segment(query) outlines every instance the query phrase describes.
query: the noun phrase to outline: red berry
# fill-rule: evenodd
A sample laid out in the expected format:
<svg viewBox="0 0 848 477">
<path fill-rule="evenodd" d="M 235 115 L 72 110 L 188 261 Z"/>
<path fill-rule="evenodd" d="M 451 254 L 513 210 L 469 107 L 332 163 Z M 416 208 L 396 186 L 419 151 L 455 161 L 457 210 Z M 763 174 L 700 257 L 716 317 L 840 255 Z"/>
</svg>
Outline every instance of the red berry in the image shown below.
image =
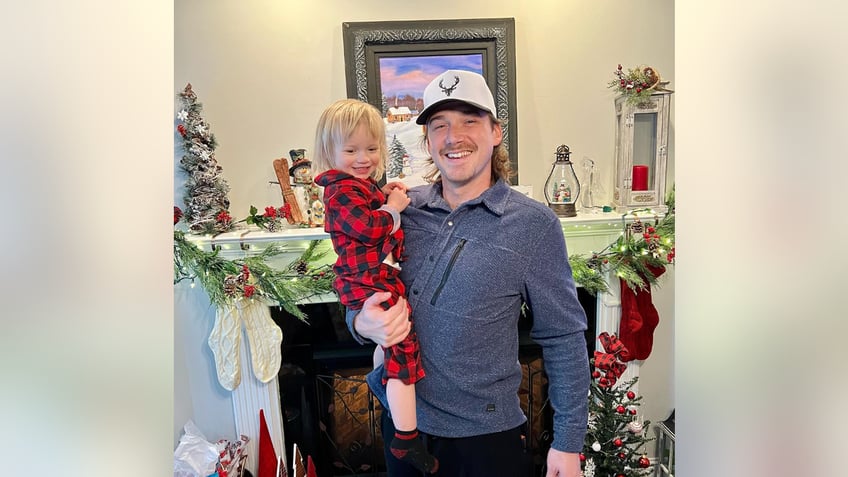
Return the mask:
<svg viewBox="0 0 848 477">
<path fill-rule="evenodd" d="M 579 456 L 580 461 L 584 461 L 586 460 L 586 456 L 582 453 L 580 453 Z"/>
<path fill-rule="evenodd" d="M 632 400 L 633 399 L 634 399 L 636 395 L 635 394 L 633 391 L 628 391 L 626 394 L 627 398 Z"/>
<path fill-rule="evenodd" d="M 615 438 L 613 442 L 613 445 L 617 447 L 621 447 L 622 445 L 622 440 L 619 438 Z"/>
<path fill-rule="evenodd" d="M 625 407 L 621 405 L 619 405 L 616 409 L 616 411 L 620 414 L 624 414 L 626 411 Z"/>
<path fill-rule="evenodd" d="M 637 93 L 641 93 L 642 89 L 643 88 L 637 87 L 636 90 Z"/>
<path fill-rule="evenodd" d="M 621 452 L 617 454 L 618 458 L 623 460 L 624 458 L 625 460 L 626 455 L 622 452 Z"/>
<path fill-rule="evenodd" d="M 595 378 L 597 378 L 601 376 L 601 375 L 599 371 L 595 371 L 592 373 L 592 377 Z"/>
<path fill-rule="evenodd" d="M 637 410 L 636 409 L 632 409 L 628 412 L 632 415 L 636 415 L 637 414 Z"/>
<path fill-rule="evenodd" d="M 618 70 L 622 70 L 622 65 L 620 64 L 618 64 L 617 68 Z"/>
</svg>

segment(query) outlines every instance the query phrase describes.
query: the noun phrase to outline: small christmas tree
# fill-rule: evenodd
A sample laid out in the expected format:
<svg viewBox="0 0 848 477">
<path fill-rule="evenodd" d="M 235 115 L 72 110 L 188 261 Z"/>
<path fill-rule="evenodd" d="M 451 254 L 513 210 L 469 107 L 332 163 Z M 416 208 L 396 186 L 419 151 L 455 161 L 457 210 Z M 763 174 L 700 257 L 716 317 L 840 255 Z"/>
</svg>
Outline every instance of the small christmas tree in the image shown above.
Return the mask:
<svg viewBox="0 0 848 477">
<path fill-rule="evenodd" d="M 389 155 L 386 173 L 388 177 L 396 177 L 403 178 L 404 157 L 409 154 L 403 144 L 398 140 L 396 135 L 394 135 L 389 148 Z"/>
<path fill-rule="evenodd" d="M 580 456 L 584 477 L 641 477 L 649 475 L 650 462 L 643 450 L 644 445 L 654 439 L 643 436 L 651 421 L 639 421 L 637 408 L 641 405 L 642 396 L 638 396 L 631 390 L 637 382 L 638 378 L 616 384 L 627 366 L 620 359 L 627 359 L 629 352 L 616 336 L 604 332 L 598 336 L 606 352 L 595 351 L 595 357 L 591 361 L 593 368 L 588 407 L 589 411 L 588 429 L 584 449 Z"/>
<path fill-rule="evenodd" d="M 214 154 L 217 143 L 208 126 L 201 116 L 202 106 L 197 100 L 197 96 L 192 90 L 191 84 L 187 84 L 183 92 L 178 94 L 182 108 L 177 115 L 179 122 L 177 130 L 183 140 L 182 146 L 184 154 L 180 162 L 181 167 L 188 175 L 185 185 L 186 188 L 184 218 L 191 232 L 208 234 L 228 231 L 233 228 L 233 221 L 228 211 L 229 205 L 228 193 L 229 186 L 222 176 L 222 168 L 218 164 Z"/>
</svg>

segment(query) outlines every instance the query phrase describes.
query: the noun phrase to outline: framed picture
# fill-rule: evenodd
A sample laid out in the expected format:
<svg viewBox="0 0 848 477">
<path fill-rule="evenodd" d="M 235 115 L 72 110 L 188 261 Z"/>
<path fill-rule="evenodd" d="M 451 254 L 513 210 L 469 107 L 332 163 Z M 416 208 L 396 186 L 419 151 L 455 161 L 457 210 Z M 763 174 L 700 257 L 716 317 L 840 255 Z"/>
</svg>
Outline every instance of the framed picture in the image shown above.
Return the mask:
<svg viewBox="0 0 848 477">
<path fill-rule="evenodd" d="M 514 18 L 488 19 L 364 22 L 343 22 L 343 34 L 347 92 L 348 97 L 363 100 L 377 107 L 382 113 L 386 124 L 389 159 L 386 170 L 386 180 L 400 180 L 410 187 L 425 183 L 423 176 L 429 168 L 429 155 L 424 147 L 423 128 L 414 122 L 423 105 L 423 92 L 427 84 L 440 73 L 448 69 L 467 70 L 483 74 L 494 96 L 498 118 L 503 121 L 503 141 L 508 151 L 513 171 L 512 184 L 518 184 L 517 143 L 515 104 Z"/>
</svg>

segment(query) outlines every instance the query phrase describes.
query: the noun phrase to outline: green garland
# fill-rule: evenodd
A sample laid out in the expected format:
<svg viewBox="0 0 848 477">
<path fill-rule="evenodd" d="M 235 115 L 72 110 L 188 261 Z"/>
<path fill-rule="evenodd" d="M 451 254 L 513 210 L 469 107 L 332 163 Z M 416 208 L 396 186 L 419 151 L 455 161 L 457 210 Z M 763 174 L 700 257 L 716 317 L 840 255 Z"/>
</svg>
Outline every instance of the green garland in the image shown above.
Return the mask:
<svg viewBox="0 0 848 477">
<path fill-rule="evenodd" d="M 593 295 L 609 291 L 605 276 L 606 272 L 611 272 L 621 279 L 633 290 L 643 289 L 647 284 L 653 285 L 657 283 L 657 277 L 651 272 L 651 268 L 662 268 L 673 263 L 675 252 L 674 232 L 675 228 L 674 199 L 674 187 L 665 201 L 669 212 L 661 219 L 657 218 L 650 224 L 643 223 L 639 217 L 639 212 L 648 212 L 649 208 L 631 211 L 638 218 L 632 223 L 626 225 L 624 234 L 601 251 L 590 256 L 576 254 L 568 257 L 575 283 Z"/>
<path fill-rule="evenodd" d="M 316 265 L 329 251 L 315 251 L 321 240 L 312 240 L 301 256 L 282 269 L 276 269 L 266 262 L 285 251 L 276 244 L 272 244 L 256 255 L 230 260 L 221 257 L 218 250 L 206 252 L 185 238 L 184 232 L 174 230 L 174 284 L 186 280 L 199 281 L 214 305 L 220 306 L 245 298 L 252 299 L 259 298 L 275 302 L 289 313 L 304 321 L 307 317 L 295 304 L 319 295 L 333 292 L 332 282 L 335 277 L 330 264 Z"/>
</svg>

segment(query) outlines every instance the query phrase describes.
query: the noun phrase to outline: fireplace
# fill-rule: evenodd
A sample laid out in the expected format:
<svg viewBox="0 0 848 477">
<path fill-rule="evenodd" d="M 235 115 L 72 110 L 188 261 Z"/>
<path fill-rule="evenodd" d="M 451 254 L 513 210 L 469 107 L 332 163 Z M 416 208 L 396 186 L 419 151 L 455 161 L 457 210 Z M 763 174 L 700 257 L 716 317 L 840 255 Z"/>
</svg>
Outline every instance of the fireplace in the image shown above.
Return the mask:
<svg viewBox="0 0 848 477">
<path fill-rule="evenodd" d="M 215 312 L 202 289 L 184 284 L 175 288 L 175 356 L 185 355 L 183 378 L 175 389 L 175 444 L 187 419 L 191 419 L 209 436 L 230 438 L 243 434 L 249 438 L 247 468 L 255 475 L 258 450 L 259 423 L 258 412 L 263 408 L 275 450 L 284 457 L 287 468 L 291 468 L 292 445 L 296 443 L 306 453 L 321 452 L 320 440 L 313 437 L 313 444 L 302 445 L 304 430 L 320 429 L 319 422 L 328 426 L 328 433 L 340 424 L 318 421 L 316 417 L 319 409 L 330 409 L 325 391 L 317 392 L 317 385 L 328 386 L 345 378 L 353 383 L 362 370 L 370 367 L 370 349 L 352 342 L 336 303 L 315 303 L 304 305 L 311 318 L 311 324 L 307 325 L 279 314 L 278 306 L 271 309 L 284 331 L 283 365 L 277 378 L 263 384 L 252 375 L 248 346 L 241 346 L 242 382 L 233 392 L 224 392 L 215 378 L 214 365 L 206 344 Z M 253 230 L 225 233 L 211 238 L 207 236 L 189 236 L 190 240 L 205 250 L 218 250 L 223 257 L 234 258 L 258 253 L 273 242 L 286 251 L 278 260 L 281 266 L 299 257 L 312 240 L 321 240 L 330 248 L 328 237 L 321 229 L 308 229 L 287 229 L 273 233 Z M 622 233 L 623 219 L 619 214 L 606 213 L 560 219 L 570 253 L 584 254 L 603 249 Z M 609 292 L 595 298 L 577 289 L 589 319 L 589 328 L 586 334 L 589 353 L 597 346 L 596 335 L 602 331 L 617 332 L 621 313 L 618 279 L 608 275 Z M 528 412 L 528 423 L 546 423 L 548 410 L 545 402 L 543 374 L 524 360 L 532 357 L 533 345 L 525 333 L 522 337 L 522 363 L 527 369 L 526 397 L 522 391 L 522 403 L 529 407 L 531 396 L 535 412 Z M 540 431 L 530 427 L 528 443 L 536 455 L 544 451 L 547 438 L 544 425 Z M 366 449 L 379 449 L 379 429 L 375 429 L 371 443 L 358 437 Z M 629 365 L 622 382 L 638 376 L 640 365 Z M 360 388 L 339 391 L 350 398 L 365 390 Z M 346 475 L 328 460 L 332 472 L 318 475 Z M 309 307 L 324 308 L 329 317 L 321 320 L 319 311 L 311 311 Z M 371 470 L 378 474 L 382 457 L 380 452 Z M 372 420 L 379 417 L 380 407 L 374 402 Z M 367 403 L 365 410 L 356 409 L 367 417 L 372 410 Z M 542 391 L 531 393 L 527 387 L 542 386 Z M 529 329 L 529 318 L 520 324 Z M 359 452 L 361 448 L 357 445 L 350 450 Z M 327 296 L 322 301 L 332 301 L 333 297 Z M 358 470 L 355 475 L 369 475 Z M 633 390 L 638 393 L 638 383 Z"/>
<path fill-rule="evenodd" d="M 272 317 L 283 330 L 282 356 L 283 362 L 278 377 L 283 420 L 283 432 L 288 443 L 296 443 L 304 456 L 312 456 L 318 474 L 329 476 L 371 476 L 384 475 L 383 442 L 379 423 L 383 407 L 369 391 L 364 379 L 366 374 L 372 367 L 372 346 L 360 346 L 351 336 L 344 321 L 344 309 L 338 302 L 305 304 L 299 307 L 309 316 L 309 324 L 302 322 L 278 307 L 272 307 Z M 547 398 L 547 381 L 543 368 L 541 348 L 528 338 L 533 316 L 525 316 L 519 321 L 520 335 L 519 361 L 522 367 L 523 377 L 518 396 L 527 419 L 525 441 L 529 463 L 537 474 L 543 463 L 552 437 L 550 429 L 552 414 Z M 591 354 L 594 349 L 595 312 L 596 298 L 578 288 L 578 295 L 589 320 L 587 332 L 587 352 Z M 292 463 L 292 445 L 287 445 L 286 462 Z"/>
</svg>

